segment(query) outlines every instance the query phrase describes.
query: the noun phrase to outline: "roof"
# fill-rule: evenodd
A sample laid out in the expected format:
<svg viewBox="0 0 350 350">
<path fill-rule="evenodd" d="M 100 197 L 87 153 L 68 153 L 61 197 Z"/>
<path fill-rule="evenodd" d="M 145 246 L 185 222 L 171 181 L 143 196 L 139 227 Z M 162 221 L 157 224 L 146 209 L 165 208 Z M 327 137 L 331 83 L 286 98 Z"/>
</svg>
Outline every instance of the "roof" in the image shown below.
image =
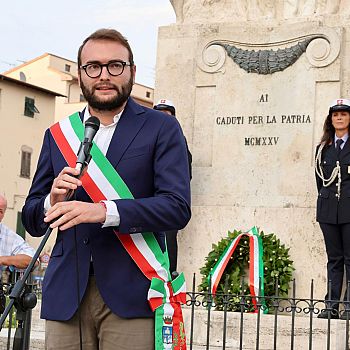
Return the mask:
<svg viewBox="0 0 350 350">
<path fill-rule="evenodd" d="M 37 90 L 54 96 L 65 97 L 67 97 L 66 96 L 56 92 L 31 84 L 27 83 L 17 79 L 11 78 L 7 76 L 0 74 L 0 81 L 5 81 L 19 85 Z"/>
<path fill-rule="evenodd" d="M 18 70 L 24 67 L 47 56 L 53 56 L 65 61 L 68 61 L 72 63 L 76 64 L 76 62 L 70 60 L 54 54 L 48 53 L 44 53 L 44 54 L 26 62 L 11 69 L 4 72 L 2 73 L 6 75 L 13 72 Z"/>
</svg>

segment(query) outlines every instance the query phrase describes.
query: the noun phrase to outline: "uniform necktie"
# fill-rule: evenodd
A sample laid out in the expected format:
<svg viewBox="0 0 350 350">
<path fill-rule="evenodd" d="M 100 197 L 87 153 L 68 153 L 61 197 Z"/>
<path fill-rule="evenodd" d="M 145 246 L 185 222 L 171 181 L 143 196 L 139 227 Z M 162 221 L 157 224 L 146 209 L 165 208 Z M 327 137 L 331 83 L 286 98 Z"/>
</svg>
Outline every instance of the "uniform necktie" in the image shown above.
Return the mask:
<svg viewBox="0 0 350 350">
<path fill-rule="evenodd" d="M 339 157 L 341 149 L 341 145 L 342 145 L 344 141 L 341 139 L 337 139 L 336 144 L 336 148 L 337 156 Z"/>
</svg>

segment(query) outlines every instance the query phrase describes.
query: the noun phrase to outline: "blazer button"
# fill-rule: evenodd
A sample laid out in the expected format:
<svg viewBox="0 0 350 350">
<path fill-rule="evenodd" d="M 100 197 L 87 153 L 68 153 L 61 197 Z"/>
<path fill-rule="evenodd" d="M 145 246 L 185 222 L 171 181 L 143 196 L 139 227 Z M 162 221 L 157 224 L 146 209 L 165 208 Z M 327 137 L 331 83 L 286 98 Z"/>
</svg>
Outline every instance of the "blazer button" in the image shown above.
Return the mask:
<svg viewBox="0 0 350 350">
<path fill-rule="evenodd" d="M 131 227 L 129 230 L 130 233 L 134 233 L 138 231 L 137 230 L 135 227 Z"/>
<path fill-rule="evenodd" d="M 83 241 L 83 242 L 86 246 L 89 242 L 89 238 L 87 237 L 85 237 Z"/>
</svg>

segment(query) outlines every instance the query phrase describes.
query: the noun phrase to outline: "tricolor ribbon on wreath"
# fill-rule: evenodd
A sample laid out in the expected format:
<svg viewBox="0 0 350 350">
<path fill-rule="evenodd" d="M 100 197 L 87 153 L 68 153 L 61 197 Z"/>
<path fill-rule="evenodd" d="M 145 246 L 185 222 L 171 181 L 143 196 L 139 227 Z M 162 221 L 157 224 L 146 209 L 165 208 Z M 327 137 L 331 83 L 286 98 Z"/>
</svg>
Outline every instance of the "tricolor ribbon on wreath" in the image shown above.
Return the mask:
<svg viewBox="0 0 350 350">
<path fill-rule="evenodd" d="M 153 232 L 129 234 L 122 234 L 114 230 L 116 235 L 126 250 L 145 276 L 151 281 L 148 297 L 151 309 L 155 312 L 155 350 L 163 350 L 167 349 L 186 350 L 186 342 L 183 319 L 180 303 L 185 303 L 186 296 L 185 291 L 186 290 L 183 272 L 175 279 L 171 281 L 169 269 L 169 261 L 167 252 L 163 253 L 155 237 Z M 102 200 L 130 199 L 134 198 L 127 186 L 114 168 L 100 150 L 94 142 L 90 153 L 92 157 L 87 171 L 81 179 L 82 185 L 87 193 L 94 202 L 98 202 Z M 52 135 L 65 160 L 70 167 L 75 167 L 79 146 L 84 137 L 84 127 L 79 115 L 75 113 L 53 125 L 50 129 Z"/>
<path fill-rule="evenodd" d="M 257 303 L 257 296 L 264 296 L 264 276 L 263 253 L 263 246 L 261 237 L 256 226 L 253 226 L 248 232 L 244 232 L 240 234 L 234 239 L 231 242 L 226 248 L 209 274 L 208 279 L 212 294 L 215 295 L 221 278 L 232 255 L 236 249 L 242 237 L 247 235 L 249 238 L 249 246 L 250 250 L 249 257 L 249 283 L 250 293 L 252 297 L 252 302 L 254 306 L 254 312 L 258 312 Z"/>
</svg>

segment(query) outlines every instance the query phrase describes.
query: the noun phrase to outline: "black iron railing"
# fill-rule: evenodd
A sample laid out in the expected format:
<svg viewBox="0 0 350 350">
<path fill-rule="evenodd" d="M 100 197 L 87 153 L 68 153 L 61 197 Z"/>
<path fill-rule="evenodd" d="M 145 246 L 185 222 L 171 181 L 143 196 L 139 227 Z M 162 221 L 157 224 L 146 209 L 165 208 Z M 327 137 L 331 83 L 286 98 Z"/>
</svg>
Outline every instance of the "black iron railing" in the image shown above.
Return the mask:
<svg viewBox="0 0 350 350">
<path fill-rule="evenodd" d="M 228 292 L 227 286 L 224 293 L 214 295 L 207 292 L 201 292 L 196 289 L 195 274 L 192 283 L 192 291 L 187 292 L 187 302 L 183 309 L 185 321 L 187 340 L 187 350 L 220 350 L 242 349 L 297 350 L 340 350 L 349 349 L 349 337 L 350 303 L 342 301 L 314 299 L 314 282 L 310 281 L 310 293 L 309 298 L 296 298 L 296 281 L 292 283 L 289 297 L 279 297 L 278 292 L 278 281 L 276 281 L 276 294 L 272 296 L 265 296 L 261 295 L 253 296 L 245 294 L 235 295 Z M 11 337 L 11 329 L 17 328 L 19 322 L 16 318 L 16 309 L 7 324 L 9 328 L 7 349 L 15 349 Z M 33 284 L 33 288 L 40 300 L 41 294 L 40 285 Z M 7 294 L 13 283 L 5 284 L 4 289 Z M 350 300 L 350 283 L 348 283 L 348 291 L 346 300 Z M 334 305 L 339 303 L 339 311 L 334 312 Z M 317 318 L 322 312 L 324 319 Z M 329 297 L 331 288 L 329 283 Z M 30 324 L 31 320 L 25 319 Z M 234 312 L 228 310 L 239 310 Z"/>
<path fill-rule="evenodd" d="M 349 335 L 350 303 L 331 299 L 323 300 L 314 298 L 314 281 L 310 281 L 310 298 L 296 298 L 296 283 L 294 279 L 289 297 L 278 297 L 278 283 L 276 279 L 276 294 L 272 296 L 265 296 L 261 295 L 253 296 L 245 294 L 233 295 L 227 292 L 214 295 L 208 292 L 196 292 L 196 283 L 194 274 L 192 286 L 192 291 L 187 293 L 187 302 L 184 311 L 185 315 L 189 349 L 239 349 L 271 349 L 278 350 L 282 349 L 337 350 L 349 349 Z M 196 334 L 204 323 L 206 328 L 205 339 L 199 340 Z M 346 300 L 350 300 L 350 282 L 348 282 L 347 295 Z M 330 298 L 331 281 L 328 288 Z M 231 309 L 240 310 L 235 312 L 227 311 Z M 335 305 L 339 305 L 339 310 L 334 309 Z M 196 325 L 196 320 L 201 323 L 201 325 Z M 256 302 L 252 308 L 252 300 Z M 267 323 L 269 332 L 266 332 Z M 234 326 L 235 332 L 231 331 Z M 229 290 L 225 286 L 225 291 Z"/>
</svg>

